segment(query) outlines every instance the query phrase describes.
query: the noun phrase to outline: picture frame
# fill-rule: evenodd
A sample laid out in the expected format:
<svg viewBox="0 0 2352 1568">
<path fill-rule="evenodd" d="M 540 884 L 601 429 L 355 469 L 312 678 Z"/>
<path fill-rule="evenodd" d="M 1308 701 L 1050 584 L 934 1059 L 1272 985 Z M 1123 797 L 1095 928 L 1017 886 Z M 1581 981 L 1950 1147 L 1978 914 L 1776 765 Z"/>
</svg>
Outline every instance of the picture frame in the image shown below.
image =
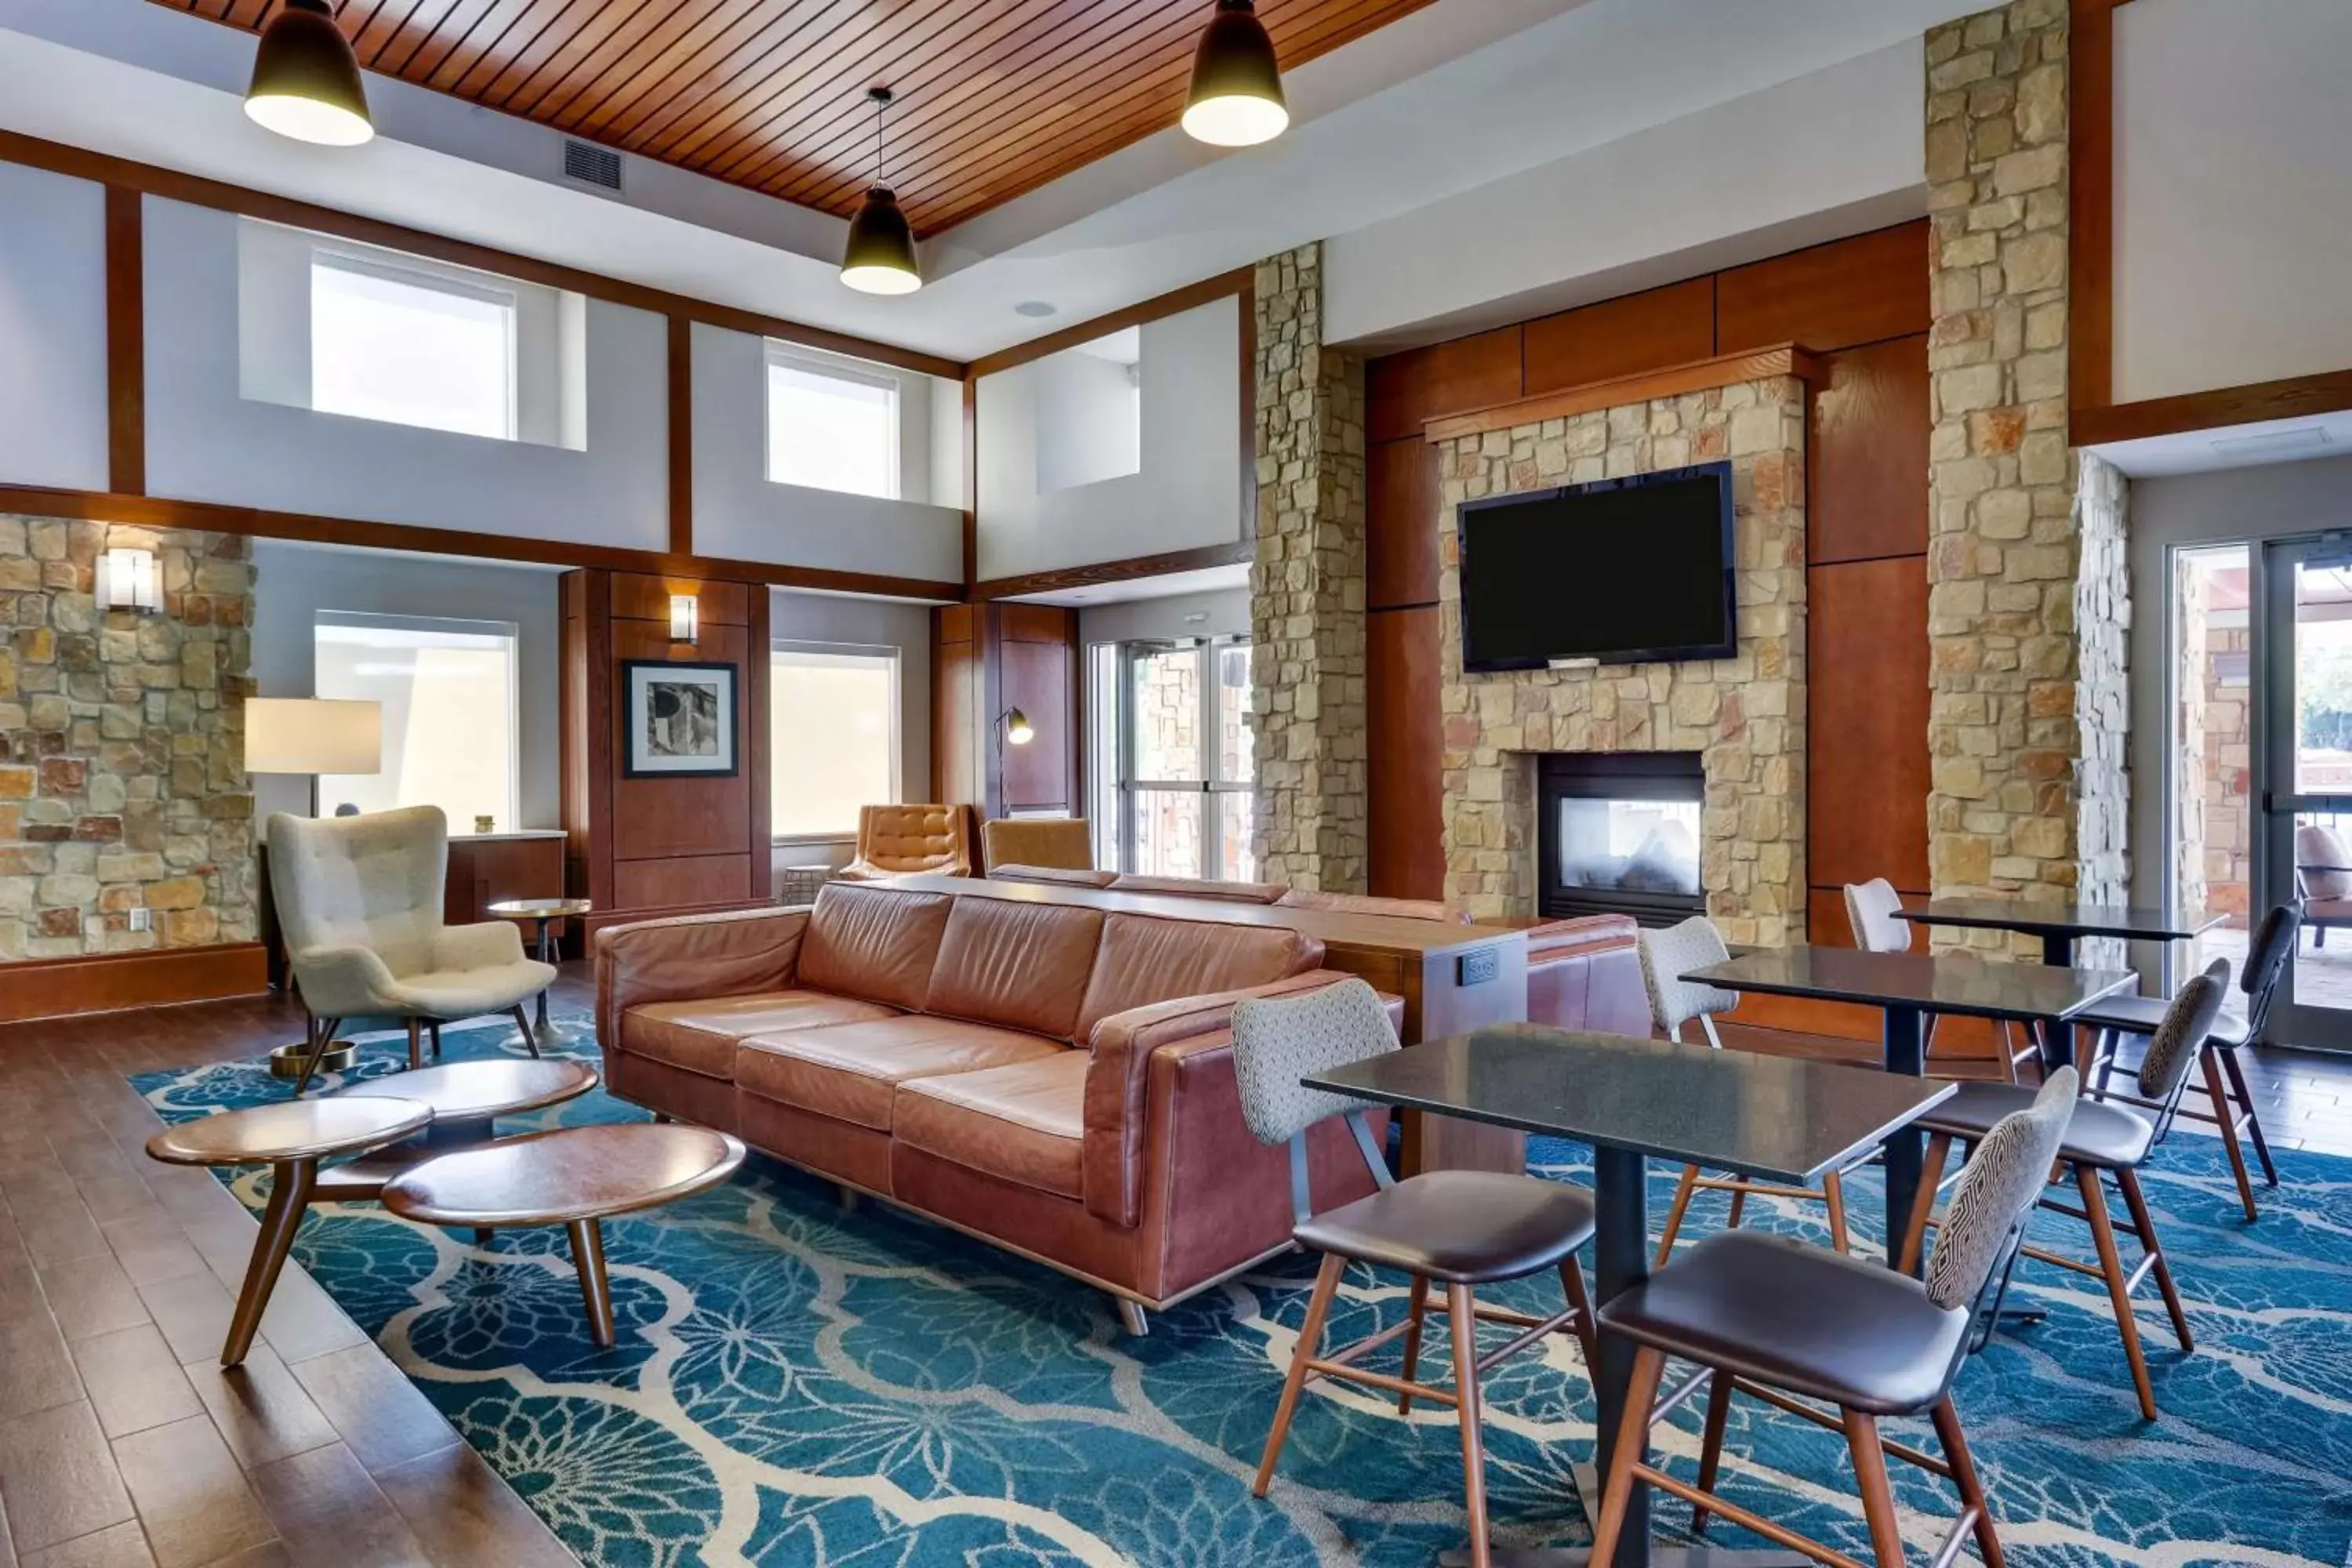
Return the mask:
<svg viewBox="0 0 2352 1568">
<path fill-rule="evenodd" d="M 736 700 L 740 673 L 737 663 L 647 660 L 625 660 L 622 664 L 623 758 L 625 777 L 722 777 L 737 775 L 740 766 Z"/>
</svg>

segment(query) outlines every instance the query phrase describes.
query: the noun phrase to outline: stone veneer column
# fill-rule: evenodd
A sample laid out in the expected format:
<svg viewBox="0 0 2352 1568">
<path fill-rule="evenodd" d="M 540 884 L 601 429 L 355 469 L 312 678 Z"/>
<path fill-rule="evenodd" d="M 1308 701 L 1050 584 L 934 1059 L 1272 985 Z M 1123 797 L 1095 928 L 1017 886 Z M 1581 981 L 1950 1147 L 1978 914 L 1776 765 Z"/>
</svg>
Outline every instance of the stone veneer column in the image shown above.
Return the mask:
<svg viewBox="0 0 2352 1568">
<path fill-rule="evenodd" d="M 1322 339 L 1319 245 L 1309 245 L 1258 264 L 1255 289 L 1256 545 L 1252 569 L 1252 722 L 1256 737 L 1255 837 L 1261 879 L 1323 891 L 1363 892 L 1368 874 L 1364 590 L 1365 447 L 1364 367 L 1360 359 L 1325 347 Z"/>
<path fill-rule="evenodd" d="M 0 515 L 0 961 L 253 941 L 253 804 L 242 769 L 243 698 L 247 694 L 253 571 L 245 537 Z M 95 562 L 108 545 L 153 550 L 165 604 L 161 613 L 99 612 L 93 597 Z M 130 910 L 151 910 L 151 930 L 131 930 Z"/>
<path fill-rule="evenodd" d="M 1993 894 L 2120 901 L 2125 890 L 2124 648 L 2129 613 L 2119 502 L 2090 518 L 2077 515 L 2068 443 L 2067 0 L 2018 0 L 1927 33 L 1927 159 L 1932 223 L 1930 643 L 1934 689 L 1930 722 L 1933 778 L 1927 809 L 1933 890 L 1939 896 Z"/>
</svg>

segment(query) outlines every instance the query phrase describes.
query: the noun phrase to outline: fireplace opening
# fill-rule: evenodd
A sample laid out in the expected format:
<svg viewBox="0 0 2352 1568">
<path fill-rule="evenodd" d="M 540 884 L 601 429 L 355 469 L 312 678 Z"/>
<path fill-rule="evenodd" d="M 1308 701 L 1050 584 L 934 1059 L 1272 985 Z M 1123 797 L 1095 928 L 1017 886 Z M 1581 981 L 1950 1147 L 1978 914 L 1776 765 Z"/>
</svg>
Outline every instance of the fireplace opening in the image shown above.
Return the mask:
<svg viewBox="0 0 2352 1568">
<path fill-rule="evenodd" d="M 1557 916 L 1622 912 L 1653 927 L 1669 924 L 1705 910 L 1700 857 L 1704 778 L 1701 756 L 1696 752 L 1548 753 L 1539 759 L 1538 838 L 1541 913 Z"/>
</svg>

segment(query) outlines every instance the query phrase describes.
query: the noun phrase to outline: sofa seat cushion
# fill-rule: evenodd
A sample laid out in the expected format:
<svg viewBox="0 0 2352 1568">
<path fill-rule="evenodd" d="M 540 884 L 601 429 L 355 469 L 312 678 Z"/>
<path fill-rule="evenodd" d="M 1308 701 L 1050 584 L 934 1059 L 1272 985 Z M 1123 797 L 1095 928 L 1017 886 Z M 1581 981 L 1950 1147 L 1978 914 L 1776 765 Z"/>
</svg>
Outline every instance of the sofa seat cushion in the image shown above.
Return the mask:
<svg viewBox="0 0 2352 1568">
<path fill-rule="evenodd" d="M 734 1071 L 737 1087 L 748 1093 L 887 1133 L 891 1128 L 896 1087 L 907 1079 L 972 1072 L 1065 1054 L 1066 1047 L 1034 1036 L 956 1020 L 918 1015 L 747 1038 L 737 1050 Z"/>
<path fill-rule="evenodd" d="M 1073 1049 L 1003 1067 L 901 1082 L 895 1101 L 893 1136 L 898 1142 L 932 1155 L 1007 1181 L 1075 1199 L 1082 1197 L 1084 1103 L 1089 1053 Z"/>
<path fill-rule="evenodd" d="M 625 1015 L 623 1048 L 708 1077 L 731 1081 L 739 1042 L 751 1037 L 900 1016 L 896 1009 L 872 1002 L 806 989 L 793 989 L 698 1000 L 683 1000 L 640 1005 Z"/>
</svg>

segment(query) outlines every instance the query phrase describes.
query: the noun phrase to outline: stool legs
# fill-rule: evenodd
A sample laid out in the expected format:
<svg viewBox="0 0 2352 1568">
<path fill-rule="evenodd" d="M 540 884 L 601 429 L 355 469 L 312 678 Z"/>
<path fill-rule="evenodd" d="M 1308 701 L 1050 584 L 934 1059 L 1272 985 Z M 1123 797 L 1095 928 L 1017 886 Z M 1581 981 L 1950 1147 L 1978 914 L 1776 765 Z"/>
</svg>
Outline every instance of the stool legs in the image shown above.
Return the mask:
<svg viewBox="0 0 2352 1568">
<path fill-rule="evenodd" d="M 236 1300 L 220 1360 L 222 1367 L 236 1367 L 244 1363 L 268 1300 L 282 1269 L 315 1186 L 318 1163 L 316 1156 L 274 1164 L 271 1189 L 248 1266 Z"/>
<path fill-rule="evenodd" d="M 1952 1479 L 1965 1506 L 1976 1510 L 1974 1531 L 1985 1568 L 2004 1568 L 2004 1557 L 1981 1482 L 1973 1462 L 1958 1414 L 1948 1393 L 1931 1411 L 1932 1421 L 1952 1471 Z"/>
<path fill-rule="evenodd" d="M 2200 1066 L 2204 1085 L 2212 1103 L 2218 1131 L 2223 1143 L 2246 1217 L 2251 1222 L 2259 1218 L 2246 1158 L 2240 1141 L 2236 1108 L 2228 1091 L 2217 1052 L 2210 1044 L 2200 1049 Z"/>
<path fill-rule="evenodd" d="M 1252 1491 L 1259 1499 L 1265 1496 L 1308 1373 L 1308 1364 L 1319 1349 L 1325 1322 L 1345 1265 L 1336 1254 L 1325 1254 L 1295 1348 L 1294 1354 Z"/>
<path fill-rule="evenodd" d="M 2097 1171 L 2084 1164 L 2075 1168 L 2078 1191 L 2081 1194 L 2144 1418 L 2154 1421 L 2158 1413 L 2133 1310 L 2127 1276 L 2122 1265 L 2111 1219 Z"/>
<path fill-rule="evenodd" d="M 1410 1288 L 1409 1305 L 1409 1323 L 1404 1342 L 1401 1377 L 1407 1384 L 1412 1383 L 1416 1374 L 1424 1325 L 1430 1281 L 1425 1276 L 1414 1275 Z M 1400 1393 L 1397 1409 L 1400 1415 L 1410 1415 L 1413 1395 L 1409 1389 Z"/>
<path fill-rule="evenodd" d="M 406 1020 L 408 1068 L 412 1070 L 421 1069 L 425 1064 L 423 1043 L 424 1020 L 412 1016 Z"/>
<path fill-rule="evenodd" d="M 1480 1425 L 1482 1420 L 1476 1344 L 1476 1320 L 1471 1288 L 1456 1283 L 1448 1285 L 1448 1315 L 1453 1344 L 1454 1378 L 1465 1483 L 1465 1502 L 1472 1568 L 1489 1568 L 1490 1555 L 1484 1479 L 1484 1458 Z"/>
<path fill-rule="evenodd" d="M 585 1305 L 592 1336 L 597 1346 L 610 1348 L 615 1342 L 614 1317 L 599 1220 L 592 1218 L 569 1222 L 567 1228 Z"/>
</svg>

